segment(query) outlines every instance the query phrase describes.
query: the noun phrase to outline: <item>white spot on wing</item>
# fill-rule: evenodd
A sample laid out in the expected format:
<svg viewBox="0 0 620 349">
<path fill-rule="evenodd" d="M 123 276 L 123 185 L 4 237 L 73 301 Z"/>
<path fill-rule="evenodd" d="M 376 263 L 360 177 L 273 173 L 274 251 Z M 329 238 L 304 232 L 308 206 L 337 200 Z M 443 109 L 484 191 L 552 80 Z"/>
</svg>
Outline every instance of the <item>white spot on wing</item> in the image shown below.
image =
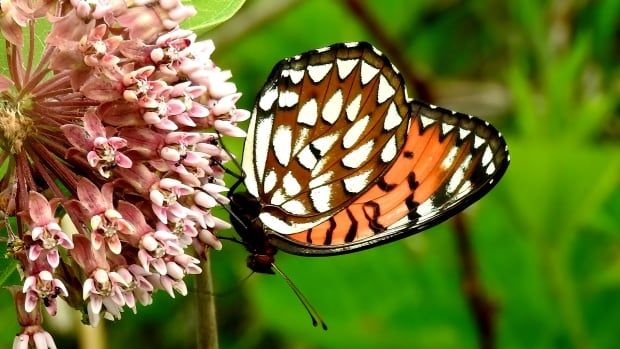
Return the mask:
<svg viewBox="0 0 620 349">
<path fill-rule="evenodd" d="M 373 149 L 374 144 L 374 140 L 371 140 L 352 151 L 345 155 L 341 161 L 344 166 L 351 168 L 357 168 L 363 163 L 367 160 L 370 153 Z"/>
<path fill-rule="evenodd" d="M 482 157 L 482 166 L 486 166 L 492 159 L 493 157 L 493 153 L 491 149 L 490 145 L 486 145 L 488 146 L 486 147 Z"/>
<path fill-rule="evenodd" d="M 287 166 L 289 162 L 291 153 L 292 141 L 292 132 L 291 128 L 287 125 L 280 125 L 276 130 L 273 137 L 272 144 L 273 150 L 278 161 L 282 166 Z"/>
<path fill-rule="evenodd" d="M 260 98 L 259 102 L 259 106 L 262 110 L 267 111 L 271 109 L 273 105 L 273 104 L 278 97 L 278 93 L 277 88 L 276 86 L 273 86 L 263 94 Z"/>
<path fill-rule="evenodd" d="M 459 186 L 464 179 L 465 173 L 468 169 L 472 160 L 472 156 L 468 155 L 465 160 L 461 163 L 459 167 L 452 176 L 449 181 L 446 190 L 448 194 L 453 193 Z"/>
<path fill-rule="evenodd" d="M 277 181 L 277 177 L 275 172 L 272 170 L 270 170 L 265 177 L 263 185 L 263 189 L 265 193 L 269 193 L 275 186 Z"/>
<path fill-rule="evenodd" d="M 360 138 L 363 134 L 367 127 L 369 122 L 370 117 L 371 116 L 367 115 L 360 119 L 353 124 L 345 134 L 343 138 L 343 144 L 344 148 L 348 149 L 352 147 Z"/>
<path fill-rule="evenodd" d="M 322 185 L 328 183 L 331 179 L 333 177 L 334 173 L 333 171 L 328 171 L 313 179 L 309 182 L 309 186 L 310 188 L 314 188 Z"/>
<path fill-rule="evenodd" d="M 389 131 L 390 131 L 399 125 L 402 121 L 402 119 L 400 115 L 394 102 L 392 102 L 389 107 L 384 121 L 384 130 Z"/>
<path fill-rule="evenodd" d="M 303 146 L 307 144 L 308 136 L 309 138 L 310 129 L 308 128 L 302 128 L 298 131 L 300 132 L 297 137 L 295 141 L 295 144 L 293 149 L 292 154 L 296 154 L 301 150 Z"/>
<path fill-rule="evenodd" d="M 306 209 L 306 208 L 301 201 L 297 200 L 291 200 L 284 202 L 281 206 L 284 210 L 292 214 L 301 215 L 307 214 L 309 213 Z"/>
<path fill-rule="evenodd" d="M 301 186 L 298 181 L 294 176 L 290 170 L 284 177 L 283 180 L 283 186 L 286 194 L 290 197 L 291 197 L 298 194 L 301 190 Z"/>
<path fill-rule="evenodd" d="M 245 177 L 244 182 L 249 193 L 256 197 L 260 196 L 259 195 L 258 190 L 258 184 L 256 176 L 254 169 L 256 163 L 254 151 L 255 133 L 257 111 L 255 107 L 251 116 L 250 123 L 248 127 L 248 131 L 247 136 L 244 147 L 244 154 L 246 154 L 242 159 L 242 164 L 243 170 L 246 174 L 246 179 Z"/>
<path fill-rule="evenodd" d="M 313 169 L 316 165 L 318 160 L 311 151 L 308 145 L 300 151 L 298 156 L 297 157 L 301 165 L 305 167 L 305 168 L 309 170 Z"/>
<path fill-rule="evenodd" d="M 337 120 L 339 116 L 343 106 L 343 99 L 342 90 L 338 89 L 327 102 L 326 102 L 322 111 L 322 118 L 330 124 L 334 124 Z"/>
<path fill-rule="evenodd" d="M 296 92 L 292 91 L 283 91 L 279 96 L 278 101 L 278 105 L 281 107 L 291 107 L 295 106 L 298 102 L 299 98 L 299 96 Z"/>
<path fill-rule="evenodd" d="M 471 191 L 472 187 L 471 183 L 469 180 L 465 180 L 459 189 L 458 193 L 456 193 L 453 200 L 457 200 L 461 198 Z"/>
<path fill-rule="evenodd" d="M 450 179 L 447 186 L 446 191 L 449 194 L 453 193 L 458 187 L 464 178 L 464 169 L 460 166 L 454 173 Z"/>
<path fill-rule="evenodd" d="M 396 139 L 395 135 L 392 135 L 392 136 L 388 141 L 384 147 L 381 153 L 381 160 L 385 163 L 387 163 L 394 159 L 396 155 L 398 150 L 397 147 Z"/>
<path fill-rule="evenodd" d="M 471 132 L 471 131 L 466 129 L 460 128 L 459 131 L 459 136 L 461 140 L 465 139 Z"/>
<path fill-rule="evenodd" d="M 259 218 L 266 227 L 278 233 L 287 235 L 303 231 L 311 228 L 321 223 L 329 218 L 329 216 L 321 218 L 311 222 L 298 224 L 292 223 L 288 221 L 283 220 L 275 216 L 268 212 L 264 212 L 259 215 Z"/>
<path fill-rule="evenodd" d="M 453 146 L 440 165 L 441 169 L 446 170 L 450 168 L 454 162 L 456 158 L 459 148 L 455 146 Z"/>
<path fill-rule="evenodd" d="M 358 193 L 362 191 L 368 184 L 368 178 L 372 172 L 372 170 L 369 170 L 357 175 L 349 177 L 344 179 L 344 186 L 347 192 L 352 193 Z"/>
<path fill-rule="evenodd" d="M 449 125 L 451 124 L 442 123 L 441 126 L 442 133 L 444 136 L 448 134 L 454 127 L 454 125 Z"/>
<path fill-rule="evenodd" d="M 431 197 L 417 207 L 417 212 L 419 216 L 423 218 L 427 216 L 432 213 L 435 209 L 434 205 L 433 204 L 432 197 Z"/>
<path fill-rule="evenodd" d="M 310 195 L 311 200 L 314 207 L 317 211 L 321 212 L 325 212 L 331 209 L 331 194 L 332 196 L 331 186 L 327 185 L 324 185 L 311 190 Z"/>
<path fill-rule="evenodd" d="M 424 115 L 420 115 L 420 119 L 422 124 L 423 129 L 428 127 L 430 125 L 435 122 L 434 120 Z"/>
<path fill-rule="evenodd" d="M 494 164 L 492 163 L 490 163 L 487 168 L 486 172 L 489 176 L 490 175 L 495 172 L 496 169 Z"/>
<path fill-rule="evenodd" d="M 336 59 L 336 63 L 338 70 L 338 74 L 341 80 L 343 80 L 348 76 L 349 76 L 352 71 L 359 61 L 358 59 L 349 59 L 345 60 L 341 59 Z"/>
<path fill-rule="evenodd" d="M 362 61 L 361 70 L 361 81 L 363 85 L 365 85 L 372 80 L 377 73 L 378 73 L 379 69 L 375 67 L 364 61 Z"/>
<path fill-rule="evenodd" d="M 382 76 L 381 74 L 379 81 L 378 93 L 377 98 L 378 103 L 380 104 L 391 98 L 395 94 L 395 90 L 390 84 L 383 74 Z"/>
<path fill-rule="evenodd" d="M 300 109 L 298 114 L 297 121 L 298 123 L 305 124 L 309 126 L 315 126 L 318 116 L 318 108 L 316 100 L 312 98 L 305 103 Z"/>
<path fill-rule="evenodd" d="M 264 174 L 266 160 L 268 155 L 270 136 L 272 131 L 273 121 L 273 115 L 269 115 L 268 117 L 259 119 L 257 122 L 256 132 L 255 151 L 255 157 L 257 173 L 257 178 L 263 178 Z"/>
<path fill-rule="evenodd" d="M 476 149 L 480 147 L 485 142 L 483 138 L 482 138 L 477 135 L 475 135 L 474 146 Z"/>
<path fill-rule="evenodd" d="M 290 69 L 289 72 L 290 80 L 295 84 L 296 84 L 300 83 L 304 76 L 305 72 L 304 70 L 296 70 Z"/>
<path fill-rule="evenodd" d="M 333 133 L 322 137 L 315 140 L 311 143 L 316 149 L 318 149 L 321 156 L 325 155 L 334 144 L 339 137 L 339 133 Z"/>
<path fill-rule="evenodd" d="M 328 63 L 328 64 L 309 66 L 307 68 L 309 75 L 313 82 L 317 83 L 323 80 L 327 74 L 328 74 L 331 69 L 333 64 L 332 63 Z"/>
<path fill-rule="evenodd" d="M 285 202 L 288 198 L 288 197 L 284 195 L 282 188 L 278 188 L 280 189 L 276 190 L 271 199 L 271 204 L 278 206 Z"/>
<path fill-rule="evenodd" d="M 348 121 L 354 121 L 356 118 L 359 112 L 361 104 L 361 94 L 358 94 L 349 104 L 346 109 L 346 113 Z"/>
</svg>

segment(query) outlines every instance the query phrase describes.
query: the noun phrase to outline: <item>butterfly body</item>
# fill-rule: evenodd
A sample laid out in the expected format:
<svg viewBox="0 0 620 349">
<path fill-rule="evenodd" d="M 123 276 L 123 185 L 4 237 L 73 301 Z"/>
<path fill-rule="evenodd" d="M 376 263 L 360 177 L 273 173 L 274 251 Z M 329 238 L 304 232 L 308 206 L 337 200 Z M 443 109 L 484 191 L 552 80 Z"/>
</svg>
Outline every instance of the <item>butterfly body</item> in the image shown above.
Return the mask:
<svg viewBox="0 0 620 349">
<path fill-rule="evenodd" d="M 232 220 L 233 226 L 238 233 L 244 245 L 250 254 L 247 260 L 247 264 L 248 268 L 255 272 L 267 274 L 273 274 L 272 265 L 275 260 L 275 256 L 277 249 L 269 242 L 266 229 L 258 217 L 262 208 L 258 200 L 246 192 L 237 192 L 232 195 L 230 205 L 237 218 Z"/>
<path fill-rule="evenodd" d="M 403 77 L 382 53 L 367 43 L 335 44 L 286 59 L 277 64 L 258 96 L 248 130 L 242 164 L 247 192 L 232 194 L 233 223 L 250 254 L 249 267 L 258 272 L 270 272 L 276 250 L 298 255 L 319 256 L 348 253 L 369 248 L 414 234 L 441 222 L 467 207 L 488 192 L 499 180 L 508 166 L 509 158 L 505 141 L 499 132 L 483 120 L 410 99 L 407 95 Z"/>
</svg>

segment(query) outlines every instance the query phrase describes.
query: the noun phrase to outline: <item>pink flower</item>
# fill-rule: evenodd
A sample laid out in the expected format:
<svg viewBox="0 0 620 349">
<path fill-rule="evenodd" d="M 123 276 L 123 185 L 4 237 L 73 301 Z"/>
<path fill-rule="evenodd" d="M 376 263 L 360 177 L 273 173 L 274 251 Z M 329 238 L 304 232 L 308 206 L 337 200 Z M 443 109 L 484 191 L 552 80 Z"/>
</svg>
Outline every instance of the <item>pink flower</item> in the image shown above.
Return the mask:
<svg viewBox="0 0 620 349">
<path fill-rule="evenodd" d="M 132 160 L 119 150 L 127 147 L 127 141 L 120 137 L 106 137 L 106 131 L 101 122 L 93 110 L 89 110 L 84 115 L 84 127 L 70 124 L 62 126 L 61 128 L 67 138 L 76 149 L 87 152 L 87 159 L 90 166 L 97 169 L 99 173 L 106 178 L 110 177 L 112 171 L 116 166 L 124 168 L 131 168 L 133 164 Z"/>
<path fill-rule="evenodd" d="M 27 349 L 33 346 L 37 349 L 55 349 L 57 348 L 54 341 L 52 337 L 48 332 L 44 330 L 40 327 L 30 329 L 26 332 L 18 335 L 14 338 L 13 349 Z M 32 343 L 29 342 L 32 340 Z"/>
<path fill-rule="evenodd" d="M 120 62 L 120 58 L 115 55 L 115 51 L 123 40 L 121 36 L 112 36 L 105 38 L 107 31 L 107 25 L 101 24 L 91 30 L 88 35 L 82 38 L 78 47 L 84 56 L 84 62 L 87 66 L 94 67 L 102 66 L 105 69 L 113 69 Z"/>
<path fill-rule="evenodd" d="M 167 223 L 169 215 L 170 216 L 178 218 L 183 218 L 187 216 L 188 208 L 181 204 L 180 199 L 193 193 L 195 191 L 189 186 L 184 184 L 178 180 L 170 178 L 164 178 L 150 190 L 150 197 L 154 214 L 159 218 L 162 223 Z"/>
<path fill-rule="evenodd" d="M 110 315 L 115 318 L 119 318 L 123 307 L 126 303 L 123 294 L 123 288 L 129 287 L 127 281 L 119 274 L 115 272 L 111 272 L 101 269 L 96 269 L 84 283 L 83 288 L 83 299 L 88 301 L 87 310 L 90 322 L 93 326 L 97 324 L 99 320 L 99 314 L 103 311 L 106 316 Z"/>
<path fill-rule="evenodd" d="M 183 254 L 183 249 L 179 244 L 177 236 L 168 231 L 158 230 L 158 231 L 146 234 L 141 238 L 138 254 L 138 259 L 141 265 L 146 271 L 159 273 L 159 274 L 163 275 L 167 274 L 166 263 L 166 259 L 170 256 L 177 256 Z"/>
<path fill-rule="evenodd" d="M 0 31 L 7 40 L 7 74 L 0 73 L 0 157 L 4 159 L 6 181 L 0 181 L 0 198 L 4 212 L 17 226 L 10 230 L 11 255 L 18 260 L 26 280 L 14 293 L 21 330 L 14 347 L 54 347 L 53 341 L 41 327 L 42 304 L 52 316 L 57 312 L 56 298 L 61 297 L 73 308 L 87 311 L 92 325 L 102 318 L 118 319 L 126 307 L 136 311 L 137 303 L 149 305 L 156 291 L 187 293 L 186 276 L 200 272 L 198 261 L 189 250 L 194 249 L 203 257 L 206 248 L 222 248 L 216 233 L 226 225 L 212 214 L 212 208 L 228 202 L 223 176 L 225 163 L 231 159 L 219 142 L 219 135 L 244 136 L 236 124 L 250 116 L 249 112 L 235 108 L 240 96 L 229 72 L 218 67 L 211 57 L 215 47 L 212 41 L 198 41 L 194 32 L 179 29 L 179 24 L 196 10 L 178 0 L 0 0 Z M 34 51 L 40 37 L 43 47 Z"/>
<path fill-rule="evenodd" d="M 29 192 L 28 215 L 25 219 L 29 219 L 30 227 L 30 234 L 33 242 L 29 250 L 28 256 L 31 261 L 36 261 L 42 253 L 45 253 L 47 261 L 52 268 L 56 268 L 60 262 L 60 257 L 58 253 L 57 247 L 61 246 L 67 249 L 73 249 L 73 243 L 68 235 L 62 231 L 57 219 L 53 216 L 58 204 L 57 200 L 50 202 L 42 195 L 36 192 Z"/>
<path fill-rule="evenodd" d="M 25 310 L 29 312 L 33 311 L 38 303 L 39 299 L 43 299 L 43 302 L 48 312 L 52 316 L 56 314 L 57 309 L 56 298 L 60 296 L 68 297 L 68 292 L 62 281 L 56 278 L 54 278 L 51 272 L 47 270 L 43 270 L 36 275 L 30 275 L 25 279 L 22 292 L 26 294 Z"/>
<path fill-rule="evenodd" d="M 66 205 L 77 205 L 81 212 L 83 219 L 89 223 L 91 231 L 90 239 L 94 248 L 98 250 L 105 245 L 112 253 L 117 254 L 121 253 L 122 245 L 120 238 L 123 235 L 127 236 L 135 233 L 135 228 L 127 221 L 123 217 L 122 213 L 115 209 L 113 202 L 113 183 L 108 183 L 104 184 L 101 190 L 91 182 L 83 177 L 78 183 L 77 192 L 78 200 L 74 200 Z"/>
<path fill-rule="evenodd" d="M 30 348 L 43 349 L 55 349 L 56 347 L 51 335 L 42 328 L 42 314 L 38 311 L 28 311 L 25 309 L 27 294 L 23 293 L 20 287 L 15 286 L 7 287 L 13 296 L 16 308 L 18 322 L 21 328 L 19 332 L 14 339 L 13 344 L 13 349 L 26 349 Z"/>
<path fill-rule="evenodd" d="M 20 46 L 23 39 L 21 27 L 26 27 L 28 19 L 30 19 L 28 7 L 26 1 L 14 0 L 2 0 L 0 3 L 0 31 L 3 37 L 13 44 Z"/>
</svg>

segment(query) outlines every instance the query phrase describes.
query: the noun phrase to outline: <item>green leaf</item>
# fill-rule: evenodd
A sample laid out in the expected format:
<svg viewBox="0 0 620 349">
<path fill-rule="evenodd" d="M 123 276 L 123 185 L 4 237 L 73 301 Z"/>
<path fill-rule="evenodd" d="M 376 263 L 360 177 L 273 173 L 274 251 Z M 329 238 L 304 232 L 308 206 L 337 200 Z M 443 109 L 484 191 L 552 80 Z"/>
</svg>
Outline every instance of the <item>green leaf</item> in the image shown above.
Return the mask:
<svg viewBox="0 0 620 349">
<path fill-rule="evenodd" d="M 183 27 L 190 29 L 200 35 L 208 31 L 232 17 L 241 7 L 244 4 L 245 0 L 212 0 L 208 1 L 195 1 L 192 5 L 196 8 L 197 13 L 194 17 L 190 18 L 183 23 Z"/>
<path fill-rule="evenodd" d="M 16 271 L 17 263 L 17 261 L 13 259 L 3 258 L 1 262 L 0 263 L 0 286 L 4 286 L 7 282 L 12 274 Z"/>
</svg>

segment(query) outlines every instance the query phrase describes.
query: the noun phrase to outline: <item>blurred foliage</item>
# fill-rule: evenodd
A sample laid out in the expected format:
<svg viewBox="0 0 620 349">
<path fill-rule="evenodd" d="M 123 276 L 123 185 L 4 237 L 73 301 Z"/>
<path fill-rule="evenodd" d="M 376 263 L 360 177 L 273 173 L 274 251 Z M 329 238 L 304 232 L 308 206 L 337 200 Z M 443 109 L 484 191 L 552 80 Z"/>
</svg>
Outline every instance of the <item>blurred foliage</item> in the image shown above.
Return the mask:
<svg viewBox="0 0 620 349">
<path fill-rule="evenodd" d="M 183 22 L 183 27 L 190 29 L 200 34 L 213 28 L 231 18 L 241 7 L 244 4 L 245 0 L 211 0 L 207 2 L 194 1 L 193 3 L 198 13 L 198 15 L 192 17 Z"/>
<path fill-rule="evenodd" d="M 451 0 L 429 1 L 389 0 L 364 2 L 408 58 L 414 71 L 429 84 L 438 105 L 484 117 L 505 133 L 513 161 L 500 185 L 466 212 L 483 285 L 497 306 L 497 341 L 500 348 L 616 348 L 620 339 L 620 221 L 620 2 L 613 0 L 589 1 L 540 1 L 498 2 L 486 0 L 461 1 Z M 478 346 L 476 325 L 461 290 L 460 269 L 450 222 L 422 234 L 368 251 L 330 258 L 305 258 L 278 254 L 278 263 L 318 309 L 330 327 L 327 333 L 312 327 L 300 303 L 281 278 L 257 275 L 242 283 L 249 272 L 245 265 L 246 252 L 238 245 L 226 242 L 223 251 L 212 254 L 218 306 L 221 348 L 474 348 Z M 249 1 L 238 15 L 210 33 L 217 47 L 214 58 L 218 64 L 231 70 L 243 96 L 238 107 L 251 109 L 255 95 L 278 59 L 340 41 L 368 41 L 382 48 L 373 33 L 368 32 L 344 2 L 327 0 L 285 1 L 290 7 L 269 14 L 276 1 Z M 166 348 L 193 347 L 194 339 L 195 306 L 191 296 L 172 300 L 160 294 L 152 307 L 140 307 L 137 315 L 127 314 L 122 321 L 107 324 L 109 347 L 123 347 L 130 342 L 136 347 Z M 7 293 L 3 292 L 0 316 L 14 323 L 0 327 L 3 343 L 8 343 L 16 330 Z M 70 349 L 75 341 L 68 335 L 58 346 Z M 229 142 L 234 154 L 241 154 L 241 142 Z"/>
</svg>

